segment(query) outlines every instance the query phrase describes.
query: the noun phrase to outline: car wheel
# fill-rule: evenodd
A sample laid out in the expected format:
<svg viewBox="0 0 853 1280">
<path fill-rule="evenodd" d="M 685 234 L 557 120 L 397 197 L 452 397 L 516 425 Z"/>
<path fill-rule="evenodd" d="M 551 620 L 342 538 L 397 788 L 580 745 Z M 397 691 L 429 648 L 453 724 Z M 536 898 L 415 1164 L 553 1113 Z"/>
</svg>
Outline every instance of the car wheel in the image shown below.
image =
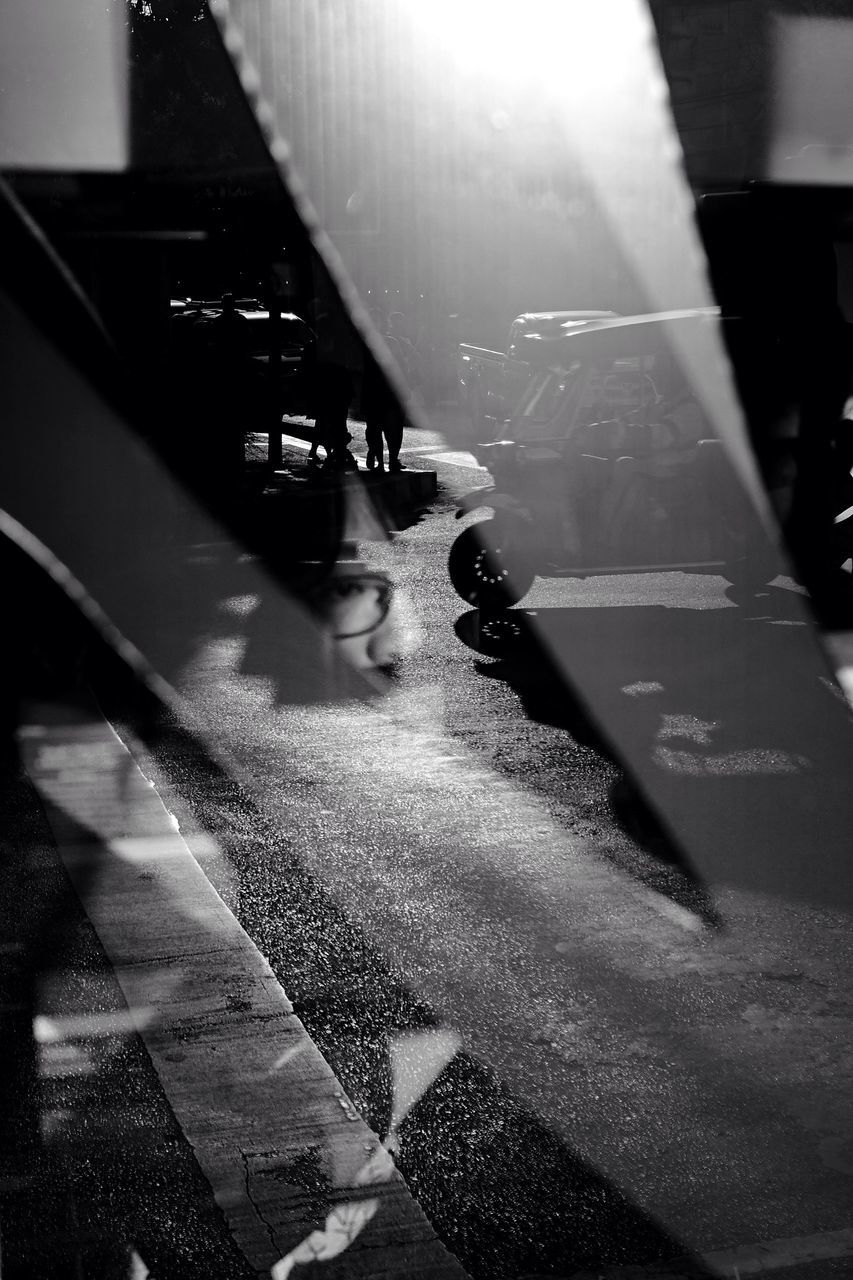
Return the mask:
<svg viewBox="0 0 853 1280">
<path fill-rule="evenodd" d="M 456 539 L 449 554 L 448 569 L 451 581 L 456 591 L 465 602 L 480 609 L 502 609 L 518 602 L 526 594 L 533 582 L 535 575 L 531 567 L 525 563 L 523 557 L 508 550 L 495 521 L 490 519 L 468 526 Z"/>
<path fill-rule="evenodd" d="M 780 572 L 778 562 L 767 560 L 763 562 L 757 563 L 745 556 L 743 559 L 729 561 L 724 566 L 722 572 L 722 578 L 733 586 L 748 591 L 759 592 L 769 585 Z"/>
</svg>

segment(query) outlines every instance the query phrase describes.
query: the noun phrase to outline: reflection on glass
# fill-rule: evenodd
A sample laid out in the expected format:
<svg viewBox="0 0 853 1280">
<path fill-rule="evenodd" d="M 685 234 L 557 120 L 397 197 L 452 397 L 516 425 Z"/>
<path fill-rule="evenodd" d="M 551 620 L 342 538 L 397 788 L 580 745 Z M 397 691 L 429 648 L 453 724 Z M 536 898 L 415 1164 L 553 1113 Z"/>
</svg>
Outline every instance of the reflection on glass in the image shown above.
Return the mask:
<svg viewBox="0 0 853 1280">
<path fill-rule="evenodd" d="M 724 1051 L 703 1017 L 730 965 L 716 893 L 743 915 L 744 892 L 786 895 L 805 936 L 809 903 L 850 906 L 850 721 L 816 641 L 803 588 L 780 553 L 774 517 L 794 515 L 815 563 L 840 549 L 825 527 L 845 533 L 851 456 L 838 421 L 851 369 L 836 306 L 835 242 L 850 210 L 783 222 L 737 306 L 721 284 L 757 261 L 730 236 L 699 238 L 695 118 L 713 101 L 731 148 L 744 56 L 733 33 L 746 6 L 665 5 L 660 46 L 642 0 L 510 4 L 212 0 L 225 41 L 217 45 L 207 13 L 144 0 L 133 6 L 133 162 L 153 151 L 157 163 L 112 187 L 20 177 L 20 187 L 80 277 L 136 381 L 132 394 L 69 300 L 67 278 L 23 217 L 9 257 L 1 388 L 11 425 L 2 447 L 0 523 L 22 552 L 44 549 L 43 565 L 99 630 L 81 642 L 59 607 L 22 619 L 48 672 L 75 687 L 117 651 L 163 702 L 145 710 L 158 730 L 194 730 L 225 765 L 186 780 L 183 737 L 173 775 L 233 840 L 233 901 L 299 994 L 339 1073 L 355 1081 L 383 1140 L 351 1177 L 311 1150 L 312 1220 L 263 1235 L 276 1280 L 382 1232 L 392 1150 L 447 1238 L 479 1276 L 640 1263 L 703 1247 L 708 1183 L 726 1190 L 727 1219 L 754 1205 L 753 1226 L 776 1215 L 773 1143 L 754 1143 L 754 1118 L 780 1112 L 765 1055 Z M 842 177 L 848 139 L 821 96 L 802 98 L 792 67 L 833 33 L 783 23 L 773 178 L 781 149 L 796 145 L 799 177 L 815 176 L 812 134 L 827 135 Z M 130 876 L 141 852 L 135 836 L 98 826 L 98 787 L 131 783 L 96 750 L 82 767 L 83 809 L 60 805 L 91 837 L 68 863 L 104 883 L 103 844 Z M 669 76 L 684 116 L 678 138 L 662 65 L 708 43 L 732 75 Z M 158 1007 L 216 951 L 216 929 L 153 975 Z M 174 101 L 186 54 L 206 94 L 167 131 L 149 104 Z M 294 1045 L 263 1044 L 257 1076 L 274 1089 L 306 1060 Z M 48 1024 L 29 1019 L 51 1071 L 89 1063 Z M 634 891 L 639 883 L 695 912 L 690 932 Z M 764 983 L 746 936 L 743 984 Z M 174 933 L 185 942 L 197 908 L 182 904 Z M 277 1155 L 270 1156 L 270 1199 L 281 1204 Z M 337 1101 L 351 1131 L 359 1115 L 342 1090 Z M 165 843 L 146 850 L 155 887 Z"/>
<path fill-rule="evenodd" d="M 460 513 L 492 506 L 493 519 L 468 526 L 450 550 L 450 577 L 462 598 L 486 608 L 513 604 L 527 593 L 535 575 L 584 577 L 604 573 L 666 571 L 676 569 L 715 573 L 757 588 L 777 575 L 782 565 L 743 497 L 724 448 L 679 359 L 673 338 L 686 328 L 719 325 L 714 311 L 567 323 L 560 332 L 528 332 L 526 382 L 499 441 L 474 446 L 477 457 L 492 473 L 494 485 L 463 498 Z"/>
<path fill-rule="evenodd" d="M 353 1180 L 356 1187 L 369 1187 L 394 1178 L 395 1168 L 391 1153 L 399 1149 L 399 1126 L 456 1054 L 461 1042 L 457 1033 L 442 1029 L 423 1030 L 391 1036 L 388 1051 L 391 1067 L 391 1117 L 387 1136 L 364 1163 Z M 274 1265 L 271 1272 L 272 1280 L 286 1280 L 296 1265 L 335 1258 L 351 1245 L 380 1208 L 380 1199 L 365 1198 L 339 1204 L 329 1214 L 322 1229 L 314 1232 Z"/>
</svg>

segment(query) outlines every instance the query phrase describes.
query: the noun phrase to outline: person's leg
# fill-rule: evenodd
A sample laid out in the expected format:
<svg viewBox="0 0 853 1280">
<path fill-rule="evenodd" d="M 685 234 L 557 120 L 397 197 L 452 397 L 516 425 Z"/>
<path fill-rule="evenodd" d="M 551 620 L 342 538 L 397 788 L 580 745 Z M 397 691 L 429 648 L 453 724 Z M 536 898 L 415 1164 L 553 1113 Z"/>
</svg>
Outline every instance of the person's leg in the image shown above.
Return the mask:
<svg viewBox="0 0 853 1280">
<path fill-rule="evenodd" d="M 365 420 L 367 453 L 366 463 L 369 470 L 379 469 L 384 471 L 384 446 L 382 430 L 384 377 L 374 359 L 368 354 L 366 359 L 362 387 L 362 401 Z"/>
<path fill-rule="evenodd" d="M 375 410 L 371 409 L 367 412 L 365 436 L 367 448 L 367 466 L 369 470 L 377 469 L 384 472 L 383 437 L 380 423 L 376 417 Z"/>
<path fill-rule="evenodd" d="M 394 471 L 402 470 L 403 466 L 399 460 L 399 454 L 402 446 L 404 427 L 404 416 L 396 402 L 386 413 L 383 428 L 388 447 L 389 463 L 389 470 Z"/>
<path fill-rule="evenodd" d="M 352 392 L 352 380 L 349 371 L 341 367 L 330 367 L 327 378 L 327 415 L 325 421 L 325 442 L 328 456 L 326 460 L 332 467 L 346 465 L 348 452 L 347 445 L 351 437 L 347 426 L 349 406 Z"/>
<path fill-rule="evenodd" d="M 313 401 L 315 426 L 314 431 L 314 442 L 311 453 L 315 458 L 317 447 L 321 445 L 324 449 L 327 459 L 331 451 L 330 437 L 333 433 L 334 413 L 334 385 L 335 371 L 333 367 L 326 364 L 320 364 L 316 369 L 313 382 Z"/>
</svg>

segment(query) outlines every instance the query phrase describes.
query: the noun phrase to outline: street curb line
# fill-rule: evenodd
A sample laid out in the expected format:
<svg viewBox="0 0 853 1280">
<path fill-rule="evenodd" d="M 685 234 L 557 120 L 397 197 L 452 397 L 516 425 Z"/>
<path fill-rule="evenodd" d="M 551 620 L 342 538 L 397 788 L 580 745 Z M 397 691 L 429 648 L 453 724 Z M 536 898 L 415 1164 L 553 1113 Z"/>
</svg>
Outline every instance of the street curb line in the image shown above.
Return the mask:
<svg viewBox="0 0 853 1280">
<path fill-rule="evenodd" d="M 837 1260 L 853 1256 L 853 1229 L 846 1228 L 798 1237 L 777 1239 L 649 1264 L 620 1265 L 573 1272 L 571 1276 L 553 1277 L 529 1273 L 519 1280 L 688 1280 L 699 1275 L 727 1280 L 735 1280 L 754 1275 L 779 1275 L 779 1280 L 784 1280 L 782 1273 L 790 1268 L 826 1261 Z"/>
<path fill-rule="evenodd" d="M 747 1246 L 741 1246 L 700 1255 L 702 1260 L 714 1274 L 728 1278 L 738 1274 L 743 1277 L 750 1275 L 770 1273 L 813 1262 L 843 1258 L 853 1256 L 853 1229 L 842 1229 L 787 1239 L 775 1239 Z"/>
<path fill-rule="evenodd" d="M 357 1176 L 380 1142 L 353 1107 L 293 1009 L 270 967 L 203 873 L 156 791 L 110 725 L 92 708 L 33 704 L 25 709 L 19 741 L 23 764 L 43 800 L 62 862 L 113 968 L 140 1037 L 147 1048 L 182 1132 L 190 1143 L 237 1244 L 253 1267 L 264 1273 L 320 1225 L 333 1204 L 364 1197 Z M 379 1196 L 380 1210 L 340 1259 L 332 1274 L 464 1280 L 466 1273 L 439 1240 L 397 1171 L 383 1185 L 370 1187 L 371 1196 Z"/>
</svg>

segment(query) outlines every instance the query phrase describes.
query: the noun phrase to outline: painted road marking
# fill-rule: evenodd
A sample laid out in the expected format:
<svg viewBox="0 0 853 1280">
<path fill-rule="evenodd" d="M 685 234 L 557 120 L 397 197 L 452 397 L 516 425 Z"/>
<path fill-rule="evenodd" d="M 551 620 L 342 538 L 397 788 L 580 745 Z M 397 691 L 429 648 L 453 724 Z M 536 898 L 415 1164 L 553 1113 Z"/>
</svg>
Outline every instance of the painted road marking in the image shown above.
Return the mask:
<svg viewBox="0 0 853 1280">
<path fill-rule="evenodd" d="M 461 451 L 447 451 L 427 454 L 427 459 L 453 466 L 476 470 L 485 470 L 470 453 Z"/>
</svg>

